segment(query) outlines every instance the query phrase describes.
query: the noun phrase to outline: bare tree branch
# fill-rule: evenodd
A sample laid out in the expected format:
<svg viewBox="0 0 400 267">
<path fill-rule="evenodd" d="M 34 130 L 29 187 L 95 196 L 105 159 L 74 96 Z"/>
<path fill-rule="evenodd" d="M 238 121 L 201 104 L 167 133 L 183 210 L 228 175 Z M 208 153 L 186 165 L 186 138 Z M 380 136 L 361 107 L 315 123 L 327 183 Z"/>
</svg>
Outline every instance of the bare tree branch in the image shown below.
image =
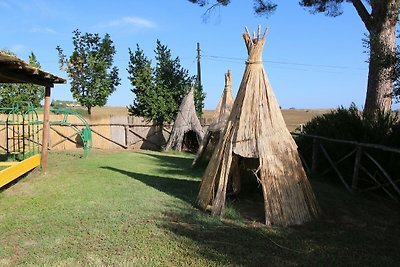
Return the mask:
<svg viewBox="0 0 400 267">
<path fill-rule="evenodd" d="M 368 31 L 371 31 L 372 27 L 372 19 L 371 15 L 368 11 L 364 5 L 361 0 L 351 0 L 351 1 L 357 12 L 360 17 L 364 23 Z"/>
</svg>

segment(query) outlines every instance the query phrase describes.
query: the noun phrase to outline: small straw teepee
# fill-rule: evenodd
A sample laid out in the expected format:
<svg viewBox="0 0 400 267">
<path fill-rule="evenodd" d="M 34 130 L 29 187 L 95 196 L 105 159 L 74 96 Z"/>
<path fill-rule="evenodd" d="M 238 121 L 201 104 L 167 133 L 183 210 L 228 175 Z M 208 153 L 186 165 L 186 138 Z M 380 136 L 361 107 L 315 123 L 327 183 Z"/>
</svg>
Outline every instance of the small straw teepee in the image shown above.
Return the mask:
<svg viewBox="0 0 400 267">
<path fill-rule="evenodd" d="M 188 94 L 184 98 L 181 104 L 176 118 L 168 141 L 165 150 L 173 149 L 179 151 L 181 151 L 185 135 L 187 132 L 191 131 L 195 132 L 197 137 L 197 142 L 200 144 L 204 136 L 204 132 L 201 125 L 196 113 L 194 102 L 194 88 L 193 85 Z"/>
<path fill-rule="evenodd" d="M 232 108 L 234 100 L 233 101 L 232 91 L 231 72 L 229 69 L 225 75 L 225 86 L 220 100 L 218 104 L 210 125 L 207 130 L 203 140 L 200 145 L 195 158 L 192 163 L 192 167 L 196 166 L 196 165 L 206 157 L 206 155 L 211 155 L 215 147 L 218 142 L 220 134 L 224 129 Z"/>
<path fill-rule="evenodd" d="M 278 103 L 275 97 L 262 63 L 262 50 L 264 46 L 266 33 L 261 37 L 259 27 L 257 36 L 251 37 L 247 29 L 243 36 L 248 52 L 248 58 L 243 78 L 229 118 L 223 133 L 202 178 L 197 203 L 202 209 L 210 209 L 212 215 L 222 215 L 228 190 L 235 192 L 240 191 L 241 186 L 243 165 L 249 169 L 255 165 L 252 171 L 253 179 L 257 179 L 261 186 L 263 197 L 265 224 L 270 225 L 289 225 L 300 224 L 310 220 L 318 215 L 319 208 L 298 154 L 296 145 L 284 122 Z"/>
</svg>

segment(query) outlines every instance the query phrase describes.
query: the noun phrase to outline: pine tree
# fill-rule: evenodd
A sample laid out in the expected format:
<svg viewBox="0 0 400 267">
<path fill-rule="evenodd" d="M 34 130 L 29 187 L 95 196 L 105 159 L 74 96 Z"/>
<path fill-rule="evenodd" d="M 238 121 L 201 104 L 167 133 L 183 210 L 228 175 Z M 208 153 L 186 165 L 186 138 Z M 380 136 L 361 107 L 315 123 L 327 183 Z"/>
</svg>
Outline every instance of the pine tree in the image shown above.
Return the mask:
<svg viewBox="0 0 400 267">
<path fill-rule="evenodd" d="M 194 80 L 194 76 L 189 76 L 188 71 L 181 66 L 179 57 L 173 59 L 169 48 L 157 39 L 155 52 L 156 66 L 152 69 L 151 62 L 144 54 L 138 44 L 135 52 L 129 50 L 130 56 L 130 61 L 128 67 L 129 78 L 132 85 L 131 91 L 136 95 L 132 105 L 128 107 L 129 111 L 132 115 L 141 116 L 151 119 L 159 123 L 170 123 L 175 119 L 181 102 L 190 89 L 191 84 Z M 196 110 L 201 114 L 204 103 L 205 95 L 201 88 L 196 87 L 195 98 Z"/>
<path fill-rule="evenodd" d="M 137 43 L 136 51 L 132 52 L 129 48 L 130 61 L 127 70 L 129 74 L 129 79 L 132 86 L 131 91 L 135 94 L 135 98 L 132 105 L 128 107 L 130 114 L 140 116 L 157 120 L 157 114 L 153 111 L 157 110 L 158 103 L 156 100 L 157 97 L 154 82 L 154 80 L 152 76 L 153 70 L 151 66 L 151 62 L 144 54 L 143 49 L 142 51 Z"/>
</svg>

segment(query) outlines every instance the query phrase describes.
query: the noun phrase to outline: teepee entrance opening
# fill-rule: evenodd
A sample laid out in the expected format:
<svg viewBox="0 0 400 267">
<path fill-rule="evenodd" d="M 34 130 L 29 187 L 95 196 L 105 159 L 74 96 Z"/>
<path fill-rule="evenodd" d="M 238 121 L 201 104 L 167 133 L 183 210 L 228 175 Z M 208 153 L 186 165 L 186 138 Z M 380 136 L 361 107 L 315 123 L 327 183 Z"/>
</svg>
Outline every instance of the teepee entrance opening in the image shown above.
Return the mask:
<svg viewBox="0 0 400 267">
<path fill-rule="evenodd" d="M 260 164 L 259 159 L 255 158 L 246 158 L 233 154 L 232 165 L 231 169 L 237 169 L 232 171 L 231 175 L 231 179 L 229 179 L 227 187 L 227 198 L 228 204 L 238 210 L 242 217 L 248 220 L 263 223 L 265 222 L 263 196 L 262 187 L 256 172 Z"/>
<path fill-rule="evenodd" d="M 191 130 L 190 130 L 184 134 L 182 150 L 185 151 L 189 152 L 194 153 L 198 150 L 199 146 L 199 142 L 198 137 L 195 131 Z"/>
</svg>

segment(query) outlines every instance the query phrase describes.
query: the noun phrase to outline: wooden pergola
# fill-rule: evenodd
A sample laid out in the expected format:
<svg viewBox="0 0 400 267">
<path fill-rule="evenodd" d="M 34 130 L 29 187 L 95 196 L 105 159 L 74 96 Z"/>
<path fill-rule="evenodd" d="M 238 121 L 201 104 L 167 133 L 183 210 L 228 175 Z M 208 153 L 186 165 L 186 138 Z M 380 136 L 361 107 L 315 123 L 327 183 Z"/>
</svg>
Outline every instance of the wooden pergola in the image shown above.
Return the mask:
<svg viewBox="0 0 400 267">
<path fill-rule="evenodd" d="M 32 66 L 23 60 L 17 57 L 0 51 L 0 83 L 27 83 L 45 86 L 45 99 L 44 103 L 43 126 L 41 161 L 41 166 L 44 173 L 47 169 L 48 145 L 50 127 L 49 123 L 50 103 L 51 88 L 53 88 L 55 84 L 65 84 L 66 80 L 43 70 Z"/>
</svg>

